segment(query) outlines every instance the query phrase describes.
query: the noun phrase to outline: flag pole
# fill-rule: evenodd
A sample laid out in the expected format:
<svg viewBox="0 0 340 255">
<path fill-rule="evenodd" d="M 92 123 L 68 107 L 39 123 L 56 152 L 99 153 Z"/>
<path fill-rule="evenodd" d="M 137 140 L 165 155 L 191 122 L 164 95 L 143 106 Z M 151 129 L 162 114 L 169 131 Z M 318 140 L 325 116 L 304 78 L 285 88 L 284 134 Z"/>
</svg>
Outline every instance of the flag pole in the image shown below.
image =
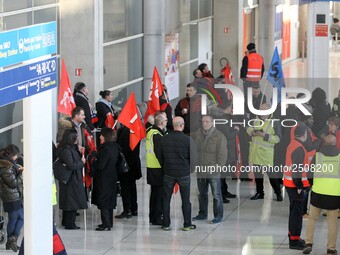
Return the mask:
<svg viewBox="0 0 340 255">
<path fill-rule="evenodd" d="M 261 97 L 260 106 L 262 105 L 263 100 L 266 90 L 268 81 L 266 79 L 263 92 Z"/>
</svg>

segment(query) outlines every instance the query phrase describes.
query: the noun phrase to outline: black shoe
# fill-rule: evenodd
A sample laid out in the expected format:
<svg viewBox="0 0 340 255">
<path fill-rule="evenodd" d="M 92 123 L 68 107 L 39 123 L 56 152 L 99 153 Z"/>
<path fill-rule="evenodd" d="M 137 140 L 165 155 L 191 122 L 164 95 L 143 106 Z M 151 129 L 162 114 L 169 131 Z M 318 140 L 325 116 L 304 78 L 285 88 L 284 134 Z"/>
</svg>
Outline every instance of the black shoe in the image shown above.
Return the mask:
<svg viewBox="0 0 340 255">
<path fill-rule="evenodd" d="M 312 244 L 306 244 L 306 246 L 303 251 L 303 254 L 310 254 L 312 251 Z"/>
<path fill-rule="evenodd" d="M 13 252 L 17 252 L 18 250 L 17 241 L 18 237 L 15 235 L 9 237 L 7 242 L 6 245 L 6 250 L 9 247 Z"/>
<path fill-rule="evenodd" d="M 161 222 L 154 222 L 150 223 L 153 225 L 157 225 L 162 226 L 164 224 Z"/>
<path fill-rule="evenodd" d="M 226 197 L 223 197 L 223 203 L 225 204 L 230 203 L 230 199 L 229 201 Z"/>
<path fill-rule="evenodd" d="M 99 231 L 105 231 L 103 230 L 111 231 L 111 227 L 106 227 L 102 226 L 97 228 L 94 230 Z"/>
<path fill-rule="evenodd" d="M 80 229 L 80 227 L 75 225 L 68 227 L 65 226 L 65 229 L 71 230 L 75 230 Z"/>
<path fill-rule="evenodd" d="M 283 202 L 283 198 L 281 194 L 277 194 L 277 201 L 281 202 L 282 200 Z"/>
<path fill-rule="evenodd" d="M 302 250 L 304 250 L 306 246 L 305 242 L 301 241 L 302 240 L 298 240 L 296 241 L 289 241 L 289 249 Z"/>
<path fill-rule="evenodd" d="M 327 255 L 337 255 L 338 254 L 336 249 L 332 250 L 333 249 L 327 249 Z"/>
<path fill-rule="evenodd" d="M 237 196 L 236 195 L 229 192 L 226 192 L 228 193 L 224 196 L 227 198 L 236 198 Z"/>
<path fill-rule="evenodd" d="M 133 213 L 132 211 L 132 216 L 138 216 L 138 211 L 134 211 Z"/>
<path fill-rule="evenodd" d="M 256 193 L 253 197 L 249 198 L 252 200 L 264 199 L 264 194 L 262 193 Z"/>
<path fill-rule="evenodd" d="M 115 216 L 116 219 L 131 218 L 132 216 L 132 215 L 131 211 L 125 212 L 127 211 L 124 211 L 120 214 Z"/>
</svg>

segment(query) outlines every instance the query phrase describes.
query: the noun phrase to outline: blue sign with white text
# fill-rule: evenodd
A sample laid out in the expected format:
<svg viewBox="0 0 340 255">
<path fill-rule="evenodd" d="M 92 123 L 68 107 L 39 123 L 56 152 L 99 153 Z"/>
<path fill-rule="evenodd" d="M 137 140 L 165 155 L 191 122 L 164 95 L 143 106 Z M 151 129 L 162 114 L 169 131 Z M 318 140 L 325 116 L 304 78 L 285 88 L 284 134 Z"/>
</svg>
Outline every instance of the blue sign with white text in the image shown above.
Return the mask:
<svg viewBox="0 0 340 255">
<path fill-rule="evenodd" d="M 57 45 L 56 22 L 45 23 L 31 26 L 19 29 L 2 32 L 0 34 L 0 67 L 4 67 L 19 63 L 28 60 L 52 54 L 57 52 Z"/>
<path fill-rule="evenodd" d="M 2 106 L 42 92 L 56 87 L 57 83 L 57 69 L 58 65 L 56 56 L 46 60 L 37 62 L 13 69 L 8 71 L 0 72 L 0 107 Z"/>
</svg>

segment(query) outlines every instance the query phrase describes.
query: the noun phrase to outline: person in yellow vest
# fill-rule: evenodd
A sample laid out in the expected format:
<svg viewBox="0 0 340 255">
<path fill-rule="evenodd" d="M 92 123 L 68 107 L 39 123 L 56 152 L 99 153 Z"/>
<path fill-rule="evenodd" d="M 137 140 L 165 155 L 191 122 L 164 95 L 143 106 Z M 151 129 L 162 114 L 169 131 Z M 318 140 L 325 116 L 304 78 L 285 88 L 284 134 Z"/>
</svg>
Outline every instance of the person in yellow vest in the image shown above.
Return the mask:
<svg viewBox="0 0 340 255">
<path fill-rule="evenodd" d="M 340 205 L 340 152 L 336 145 L 336 138 L 332 135 L 327 135 L 325 138 L 324 144 L 321 149 L 316 155 L 315 165 L 316 167 L 321 166 L 321 171 L 314 171 L 314 178 L 311 195 L 311 202 L 309 216 L 306 233 L 306 247 L 303 252 L 303 254 L 309 254 L 312 250 L 315 225 L 322 209 L 328 210 L 327 211 L 328 233 L 327 254 L 337 254 L 336 246 L 337 234 L 337 223 L 338 209 Z"/>
<path fill-rule="evenodd" d="M 303 250 L 305 247 L 305 241 L 300 238 L 302 228 L 303 214 L 304 193 L 303 190 L 309 189 L 310 185 L 307 176 L 307 170 L 304 166 L 308 166 L 308 154 L 303 144 L 307 139 L 307 131 L 305 125 L 298 125 L 294 132 L 294 137 L 288 146 L 286 154 L 286 165 L 284 171 L 284 178 L 283 183 L 286 188 L 289 198 L 290 205 L 289 210 L 288 232 L 289 242 L 289 249 Z"/>
<path fill-rule="evenodd" d="M 151 186 L 151 190 L 149 208 L 149 220 L 152 225 L 162 225 L 163 209 L 163 172 L 157 156 L 159 152 L 162 137 L 163 137 L 166 131 L 167 119 L 165 111 L 160 111 L 155 113 L 154 120 L 154 125 L 153 125 L 147 129 L 146 142 L 146 155 L 147 177 L 147 183 Z"/>
<path fill-rule="evenodd" d="M 252 88 L 253 86 L 254 85 L 259 83 L 263 75 L 265 70 L 263 57 L 259 54 L 256 51 L 256 45 L 253 43 L 249 43 L 247 46 L 247 53 L 244 57 L 242 61 L 242 66 L 240 72 L 240 78 L 244 81 L 243 85 L 244 89 L 244 95 L 247 103 L 248 88 Z M 248 109 L 246 103 L 246 108 L 244 109 Z"/>
<path fill-rule="evenodd" d="M 250 200 L 264 199 L 263 173 L 262 172 L 264 168 L 273 167 L 274 151 L 274 145 L 280 141 L 281 134 L 281 130 L 278 122 L 271 122 L 272 115 L 265 115 L 261 116 L 255 120 L 252 126 L 247 128 L 247 132 L 251 139 L 249 153 L 249 161 L 253 166 L 255 176 L 256 188 L 256 194 Z M 274 172 L 267 171 L 269 178 L 271 186 L 272 186 L 277 197 L 277 201 L 283 201 L 281 193 L 280 184 L 278 177 Z M 260 110 L 267 110 L 271 107 L 267 104 L 263 104 L 260 106 Z"/>
</svg>

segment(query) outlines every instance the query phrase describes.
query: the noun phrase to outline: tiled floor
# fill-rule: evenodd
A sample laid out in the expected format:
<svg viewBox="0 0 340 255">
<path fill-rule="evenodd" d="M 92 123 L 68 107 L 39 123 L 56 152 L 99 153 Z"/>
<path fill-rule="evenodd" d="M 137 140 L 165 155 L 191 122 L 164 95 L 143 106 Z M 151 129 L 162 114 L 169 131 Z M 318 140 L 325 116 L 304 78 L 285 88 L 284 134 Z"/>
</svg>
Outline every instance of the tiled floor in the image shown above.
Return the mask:
<svg viewBox="0 0 340 255">
<path fill-rule="evenodd" d="M 196 222 L 197 226 L 196 230 L 185 232 L 181 230 L 182 224 L 181 202 L 179 193 L 173 196 L 171 207 L 172 230 L 167 232 L 158 227 L 150 225 L 148 221 L 148 209 L 149 187 L 146 183 L 145 167 L 143 167 L 144 175 L 138 182 L 139 215 L 130 219 L 115 220 L 112 231 L 98 232 L 94 230 L 100 222 L 99 211 L 93 206 L 87 210 L 86 223 L 86 229 L 83 214 L 77 218 L 77 224 L 81 226 L 81 230 L 65 230 L 60 227 L 59 232 L 67 249 L 69 255 L 104 255 L 122 254 L 126 255 L 139 254 L 153 254 L 157 255 L 174 254 L 181 254 L 204 255 L 210 254 L 247 255 L 279 255 L 302 254 L 302 252 L 288 249 L 287 227 L 288 223 L 288 197 L 284 197 L 284 202 L 279 202 L 273 200 L 271 189 L 267 178 L 265 184 L 265 200 L 252 201 L 249 199 L 254 190 L 254 182 L 238 182 L 229 180 L 229 190 L 239 196 L 235 199 L 231 199 L 231 204 L 224 204 L 224 218 L 221 224 L 211 225 L 208 221 Z M 321 216 L 317 226 L 313 254 L 326 254 L 327 226 L 325 217 Z M 303 77 L 306 62 L 302 63 L 300 59 L 284 66 L 285 77 Z M 196 215 L 198 211 L 198 205 L 196 179 L 193 174 L 191 191 L 192 215 Z M 331 57 L 331 77 L 339 77 L 340 53 L 333 53 Z M 0 254 L 15 254 L 10 251 L 6 251 L 3 243 L 0 247 Z M 212 203 L 210 198 L 209 213 L 209 219 L 212 219 Z M 119 197 L 118 214 L 123 206 Z M 305 220 L 302 235 L 305 235 Z M 340 247 L 340 241 L 336 244 Z M 338 84 L 336 89 L 340 88 Z"/>
</svg>

